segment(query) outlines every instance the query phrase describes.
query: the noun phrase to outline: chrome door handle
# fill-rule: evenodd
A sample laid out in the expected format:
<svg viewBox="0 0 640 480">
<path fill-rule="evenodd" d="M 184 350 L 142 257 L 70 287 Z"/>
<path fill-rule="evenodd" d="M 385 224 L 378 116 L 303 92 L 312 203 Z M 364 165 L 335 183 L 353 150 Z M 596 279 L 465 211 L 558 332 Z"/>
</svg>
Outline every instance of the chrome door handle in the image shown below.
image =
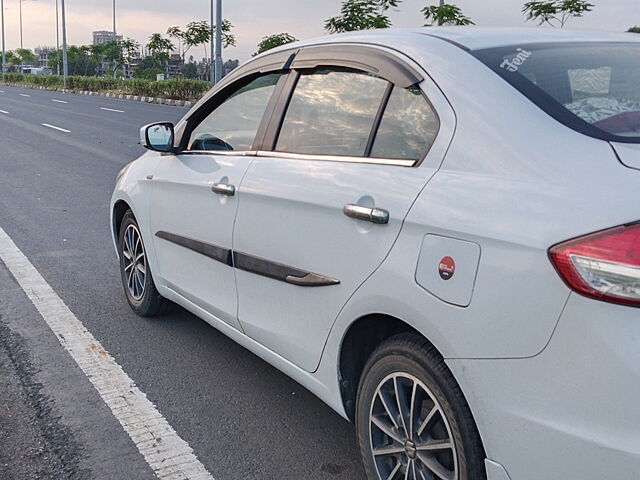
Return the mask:
<svg viewBox="0 0 640 480">
<path fill-rule="evenodd" d="M 368 221 L 377 224 L 387 224 L 389 221 L 389 212 L 386 210 L 378 208 L 370 208 L 352 204 L 344 205 L 343 212 L 347 217 Z"/>
<path fill-rule="evenodd" d="M 235 194 L 235 186 L 233 185 L 217 183 L 213 184 L 211 188 L 213 192 L 219 194 L 229 196 L 234 196 Z"/>
</svg>

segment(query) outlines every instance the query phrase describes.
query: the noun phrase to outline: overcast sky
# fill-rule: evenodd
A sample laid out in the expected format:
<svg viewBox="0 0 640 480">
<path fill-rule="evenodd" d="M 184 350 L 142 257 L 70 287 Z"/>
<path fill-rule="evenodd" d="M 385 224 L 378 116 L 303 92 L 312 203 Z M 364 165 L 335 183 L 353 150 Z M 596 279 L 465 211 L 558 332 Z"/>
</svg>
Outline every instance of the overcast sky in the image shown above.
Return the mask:
<svg viewBox="0 0 640 480">
<path fill-rule="evenodd" d="M 262 37 L 273 33 L 288 32 L 301 39 L 323 35 L 324 20 L 339 13 L 341 0 L 223 0 L 223 16 L 233 23 L 238 45 L 224 50 L 224 57 L 245 60 L 249 57 Z M 117 32 L 145 43 L 151 33 L 166 32 L 167 27 L 175 25 L 183 26 L 190 21 L 209 19 L 210 0 L 117 0 Z M 68 44 L 88 44 L 92 42 L 91 31 L 112 28 L 112 0 L 66 0 Z M 640 0 L 591 0 L 597 7 L 583 18 L 570 20 L 569 28 L 623 31 L 636 24 L 640 25 Z M 479 26 L 520 26 L 525 24 L 521 9 L 524 0 L 456 0 L 456 4 Z M 39 45 L 55 45 L 55 0 L 22 0 L 24 46 L 29 49 Z M 421 26 L 424 22 L 419 10 L 428 4 L 435 4 L 437 0 L 403 0 L 398 10 L 390 13 L 394 26 L 403 27 Z M 19 48 L 19 0 L 4 0 L 7 49 Z M 192 51 L 200 59 L 205 52 L 201 49 Z"/>
</svg>

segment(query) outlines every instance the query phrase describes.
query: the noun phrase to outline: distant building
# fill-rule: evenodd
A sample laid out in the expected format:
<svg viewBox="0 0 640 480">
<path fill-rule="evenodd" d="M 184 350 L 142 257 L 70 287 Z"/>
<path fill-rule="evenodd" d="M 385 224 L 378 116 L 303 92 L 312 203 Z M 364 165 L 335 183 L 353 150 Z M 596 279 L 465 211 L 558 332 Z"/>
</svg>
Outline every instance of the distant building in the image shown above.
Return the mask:
<svg viewBox="0 0 640 480">
<path fill-rule="evenodd" d="M 138 55 L 131 59 L 130 63 L 123 64 L 122 67 L 124 74 L 125 78 L 133 78 L 135 74 L 136 69 L 142 60 L 142 55 Z"/>
<path fill-rule="evenodd" d="M 171 54 L 170 60 L 166 66 L 166 78 L 172 78 L 177 77 L 182 75 L 182 71 L 184 67 L 184 61 L 181 55 L 177 54 Z"/>
<path fill-rule="evenodd" d="M 49 67 L 49 55 L 54 52 L 55 52 L 56 48 L 54 47 L 43 46 L 35 47 L 34 52 L 36 56 L 36 60 L 35 64 L 37 67 L 44 68 Z"/>
<path fill-rule="evenodd" d="M 101 44 L 116 40 L 117 41 L 123 41 L 123 35 L 114 35 L 114 31 L 106 31 L 93 31 L 92 36 L 93 34 L 93 45 Z"/>
</svg>

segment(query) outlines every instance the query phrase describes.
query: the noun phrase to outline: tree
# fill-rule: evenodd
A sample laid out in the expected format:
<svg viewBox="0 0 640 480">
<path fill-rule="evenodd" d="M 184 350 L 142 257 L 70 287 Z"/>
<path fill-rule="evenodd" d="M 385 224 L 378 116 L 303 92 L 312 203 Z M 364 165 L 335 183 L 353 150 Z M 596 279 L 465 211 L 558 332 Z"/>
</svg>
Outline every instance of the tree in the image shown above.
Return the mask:
<svg viewBox="0 0 640 480">
<path fill-rule="evenodd" d="M 89 52 L 91 55 L 91 57 L 98 67 L 98 70 L 102 70 L 104 62 L 105 62 L 104 57 L 107 50 L 106 44 L 102 43 L 97 43 L 97 44 L 89 46 Z"/>
<path fill-rule="evenodd" d="M 147 56 L 137 65 L 134 71 L 134 76 L 137 78 L 142 78 L 155 81 L 157 79 L 157 75 L 163 73 L 163 67 L 159 59 L 153 56 Z"/>
<path fill-rule="evenodd" d="M 186 64 L 185 64 L 182 70 L 182 73 L 183 77 L 191 79 L 196 79 L 198 75 L 198 71 L 196 63 L 190 62 Z"/>
<path fill-rule="evenodd" d="M 8 66 L 8 70 L 10 71 L 14 71 L 16 65 L 20 65 L 21 61 L 21 58 L 12 51 L 6 51 L 6 62 Z"/>
<path fill-rule="evenodd" d="M 32 64 L 36 61 L 36 57 L 31 50 L 22 48 L 17 48 L 13 53 L 16 58 L 17 58 L 20 65 Z"/>
<path fill-rule="evenodd" d="M 68 70 L 70 75 L 95 76 L 98 72 L 100 65 L 101 58 L 94 56 L 94 45 L 83 45 L 79 46 L 73 45 L 68 46 Z M 62 50 L 53 50 L 48 53 L 48 65 L 53 71 L 57 70 L 58 65 L 62 68 Z"/>
<path fill-rule="evenodd" d="M 551 1 L 530 1 L 524 4 L 522 11 L 526 16 L 526 21 L 538 21 L 540 26 L 545 23 L 551 26 L 559 26 L 562 28 L 571 17 L 581 17 L 586 13 L 592 11 L 594 5 L 584 0 L 553 0 Z"/>
<path fill-rule="evenodd" d="M 341 10 L 341 15 L 329 18 L 325 22 L 325 30 L 332 34 L 335 33 L 380 28 L 387 28 L 391 26 L 391 22 L 389 18 L 385 13 L 389 8 L 397 7 L 401 0 L 346 0 L 342 3 Z"/>
<path fill-rule="evenodd" d="M 164 69 L 157 73 L 167 72 L 169 62 L 171 58 L 171 53 L 175 48 L 174 44 L 169 39 L 163 38 L 160 33 L 155 33 L 150 36 L 149 41 L 146 45 L 146 47 L 151 53 L 152 57 L 156 59 L 159 64 L 164 64 Z"/>
<path fill-rule="evenodd" d="M 59 63 L 62 67 L 62 51 L 60 50 L 54 50 L 48 53 L 48 66 L 54 71 L 56 71 Z"/>
<path fill-rule="evenodd" d="M 640 27 L 638 26 L 633 26 L 635 27 L 630 27 L 627 31 L 627 32 L 634 33 L 640 33 Z"/>
<path fill-rule="evenodd" d="M 105 60 L 111 62 L 113 67 L 113 76 L 116 77 L 117 71 L 120 66 L 126 63 L 130 63 L 133 58 L 138 54 L 138 50 L 140 47 L 139 43 L 132 39 L 128 38 L 120 41 L 110 41 L 105 43 L 105 54 L 104 56 Z"/>
<path fill-rule="evenodd" d="M 90 55 L 91 50 L 90 46 L 82 46 L 72 45 L 68 47 L 68 70 L 70 75 L 82 75 L 86 76 L 91 75 L 95 75 L 97 66 L 97 64 Z M 57 67 L 57 62 L 62 60 L 61 53 L 55 57 Z"/>
<path fill-rule="evenodd" d="M 205 45 L 205 52 L 206 46 L 211 40 L 211 29 L 210 24 L 206 21 L 196 21 L 188 23 L 184 31 L 177 26 L 171 27 L 167 30 L 167 34 L 173 38 L 179 39 L 185 47 L 182 53 L 182 57 L 184 61 L 187 52 L 193 47 L 199 45 Z M 236 37 L 231 33 L 233 26 L 228 20 L 223 20 L 221 29 L 222 35 L 222 44 L 223 48 L 236 45 Z M 215 36 L 216 27 L 214 27 L 213 32 Z"/>
<path fill-rule="evenodd" d="M 223 76 L 225 76 L 231 72 L 233 70 L 238 67 L 240 63 L 238 59 L 230 59 L 226 61 L 225 61 L 223 65 Z"/>
<path fill-rule="evenodd" d="M 459 7 L 455 5 L 446 3 L 438 6 L 427 6 L 421 10 L 426 20 L 433 22 L 429 24 L 425 24 L 425 26 L 432 26 L 434 23 L 438 25 L 474 25 L 474 22 L 469 18 L 464 15 Z"/>
<path fill-rule="evenodd" d="M 287 33 L 280 33 L 263 37 L 257 47 L 257 51 L 254 56 L 274 48 L 290 43 L 297 41 L 297 38 Z"/>
<path fill-rule="evenodd" d="M 160 33 L 155 33 L 150 36 L 149 41 L 146 45 L 147 50 L 157 59 L 161 62 L 168 62 L 170 59 L 170 54 L 175 48 L 174 44 L 169 39 L 163 38 Z"/>
</svg>

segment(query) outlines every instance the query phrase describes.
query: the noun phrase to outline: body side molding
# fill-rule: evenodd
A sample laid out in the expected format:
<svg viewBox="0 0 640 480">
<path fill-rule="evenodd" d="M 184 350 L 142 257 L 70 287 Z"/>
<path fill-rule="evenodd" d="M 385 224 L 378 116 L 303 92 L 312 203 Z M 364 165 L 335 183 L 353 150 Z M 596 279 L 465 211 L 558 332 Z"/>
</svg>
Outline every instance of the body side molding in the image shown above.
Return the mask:
<svg viewBox="0 0 640 480">
<path fill-rule="evenodd" d="M 232 259 L 232 253 L 230 249 L 225 248 L 190 238 L 163 231 L 158 231 L 155 235 L 159 238 L 163 239 L 201 254 L 205 256 L 225 264 L 229 266 L 233 266 Z"/>
<path fill-rule="evenodd" d="M 162 239 L 191 250 L 232 267 L 294 285 L 304 287 L 314 287 L 336 285 L 341 282 L 337 279 L 289 266 L 240 252 L 233 252 L 229 249 L 183 236 L 159 230 L 155 235 Z"/>
<path fill-rule="evenodd" d="M 308 287 L 314 287 L 336 285 L 341 281 L 329 277 L 282 264 L 240 252 L 233 252 L 233 263 L 236 268 L 252 273 L 299 286 Z"/>
</svg>

